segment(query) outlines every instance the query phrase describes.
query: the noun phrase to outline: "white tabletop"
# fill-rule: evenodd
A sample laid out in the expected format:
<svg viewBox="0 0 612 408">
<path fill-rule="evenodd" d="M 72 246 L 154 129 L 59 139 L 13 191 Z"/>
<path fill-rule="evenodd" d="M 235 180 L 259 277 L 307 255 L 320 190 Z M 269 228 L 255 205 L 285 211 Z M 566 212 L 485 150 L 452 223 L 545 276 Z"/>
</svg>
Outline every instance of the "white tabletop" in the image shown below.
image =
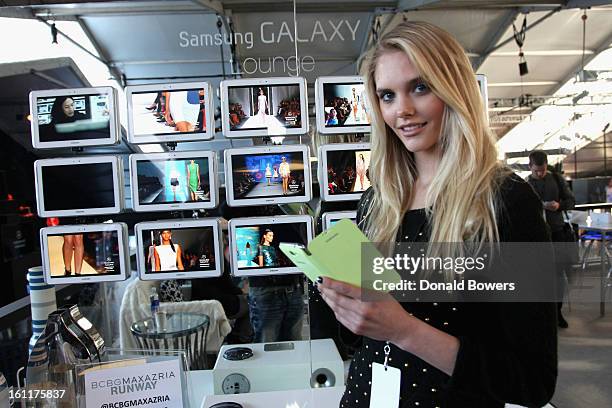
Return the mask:
<svg viewBox="0 0 612 408">
<path fill-rule="evenodd" d="M 338 407 L 340 399 L 344 391 L 344 387 L 338 387 L 315 389 L 294 390 L 227 395 L 222 395 L 214 396 L 214 391 L 212 370 L 199 370 L 188 372 L 188 380 L 190 383 L 190 408 L 206 408 L 215 403 L 223 401 L 232 401 L 240 403 L 245 408 L 269 408 L 278 406 L 283 408 L 288 407 L 302 407 L 306 406 L 319 408 Z"/>
<path fill-rule="evenodd" d="M 201 408 L 208 408 L 216 403 L 229 401 L 239 403 L 244 408 L 336 408 L 339 406 L 345 387 L 329 387 L 331 388 L 306 389 L 264 392 L 244 394 L 225 395 L 207 396 Z"/>
<path fill-rule="evenodd" d="M 337 387 L 303 390 L 295 390 L 242 394 L 237 394 L 230 396 L 225 395 L 213 396 L 214 392 L 212 370 L 188 371 L 188 379 L 191 383 L 190 408 L 206 408 L 215 403 L 229 400 L 240 403 L 245 408 L 256 408 L 263 407 L 268 408 L 277 407 L 281 408 L 292 407 L 318 407 L 316 408 L 338 407 L 339 403 L 344 391 L 344 387 Z M 524 408 L 520 406 L 506 403 L 505 408 Z M 543 408 L 554 408 L 552 404 L 548 404 Z"/>
<path fill-rule="evenodd" d="M 612 231 L 612 224 L 599 224 L 593 223 L 589 224 L 585 223 L 580 223 L 579 226 L 580 229 L 586 229 L 595 231 L 608 232 Z"/>
</svg>

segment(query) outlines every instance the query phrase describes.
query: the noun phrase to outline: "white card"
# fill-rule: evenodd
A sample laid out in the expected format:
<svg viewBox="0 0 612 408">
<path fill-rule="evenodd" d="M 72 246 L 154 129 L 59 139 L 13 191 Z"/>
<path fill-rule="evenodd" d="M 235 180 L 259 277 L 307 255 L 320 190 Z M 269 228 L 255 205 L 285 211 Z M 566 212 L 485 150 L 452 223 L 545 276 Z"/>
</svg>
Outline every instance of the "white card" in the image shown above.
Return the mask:
<svg viewBox="0 0 612 408">
<path fill-rule="evenodd" d="M 372 380 L 371 389 L 370 408 L 396 408 L 399 406 L 401 371 L 397 368 L 389 366 L 385 369 L 384 365 L 377 363 L 372 363 Z"/>
</svg>

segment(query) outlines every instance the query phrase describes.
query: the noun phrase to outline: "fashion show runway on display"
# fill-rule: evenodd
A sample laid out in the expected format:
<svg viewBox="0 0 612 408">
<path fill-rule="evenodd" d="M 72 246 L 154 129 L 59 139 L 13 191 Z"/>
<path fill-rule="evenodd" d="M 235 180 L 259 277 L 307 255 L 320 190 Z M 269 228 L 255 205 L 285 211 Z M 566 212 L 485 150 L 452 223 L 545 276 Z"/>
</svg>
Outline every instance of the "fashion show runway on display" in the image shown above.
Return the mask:
<svg viewBox="0 0 612 408">
<path fill-rule="evenodd" d="M 65 268 L 62 255 L 63 251 L 62 250 L 64 239 L 60 236 L 57 236 L 48 238 L 49 246 L 49 250 L 52 276 L 64 276 L 64 268 Z M 98 273 L 95 269 L 84 260 L 83 261 L 80 274 L 85 275 L 97 275 Z M 72 258 L 71 267 L 72 275 L 74 275 L 74 255 Z"/>
<path fill-rule="evenodd" d="M 163 134 L 175 131 L 173 127 L 167 126 L 165 122 L 158 122 L 158 117 L 154 116 L 154 111 L 147 110 L 146 107 L 152 103 L 152 100 L 148 105 L 140 104 L 133 106 L 134 123 L 138 125 L 138 129 L 135 129 L 137 134 Z"/>
<path fill-rule="evenodd" d="M 248 129 L 265 128 L 269 129 L 270 131 L 274 130 L 275 134 L 279 133 L 284 133 L 285 128 L 283 124 L 274 116 L 270 115 L 255 115 L 248 118 L 241 126 L 242 130 Z"/>
<path fill-rule="evenodd" d="M 282 183 L 268 185 L 266 181 L 262 181 L 255 186 L 245 197 L 256 197 L 278 195 L 282 195 Z M 290 194 L 288 191 L 288 195 Z"/>
</svg>

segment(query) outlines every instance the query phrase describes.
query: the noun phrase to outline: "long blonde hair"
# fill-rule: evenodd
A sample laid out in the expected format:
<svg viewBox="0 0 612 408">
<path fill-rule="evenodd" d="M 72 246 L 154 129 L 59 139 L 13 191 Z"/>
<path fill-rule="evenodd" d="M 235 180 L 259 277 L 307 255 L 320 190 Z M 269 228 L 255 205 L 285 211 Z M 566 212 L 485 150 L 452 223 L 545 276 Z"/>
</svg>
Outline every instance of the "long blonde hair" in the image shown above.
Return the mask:
<svg viewBox="0 0 612 408">
<path fill-rule="evenodd" d="M 403 22 L 385 34 L 367 56 L 362 71 L 365 80 L 367 96 L 372 108 L 372 151 L 370 169 L 373 191 L 371 204 L 364 220 L 366 235 L 374 242 L 385 243 L 394 242 L 404 215 L 411 205 L 415 183 L 418 177 L 413 154 L 407 150 L 393 131 L 384 123 L 376 92 L 375 72 L 380 55 L 400 51 L 407 55 L 425 83 L 445 104 L 439 142 L 442 154 L 438 169 L 427 192 L 425 205 L 430 224 L 430 243 L 482 242 L 495 242 L 500 239 L 496 223 L 496 190 L 505 171 L 500 171 L 494 139 L 488 127 L 485 109 L 471 64 L 462 47 L 449 33 L 427 22 Z"/>
</svg>

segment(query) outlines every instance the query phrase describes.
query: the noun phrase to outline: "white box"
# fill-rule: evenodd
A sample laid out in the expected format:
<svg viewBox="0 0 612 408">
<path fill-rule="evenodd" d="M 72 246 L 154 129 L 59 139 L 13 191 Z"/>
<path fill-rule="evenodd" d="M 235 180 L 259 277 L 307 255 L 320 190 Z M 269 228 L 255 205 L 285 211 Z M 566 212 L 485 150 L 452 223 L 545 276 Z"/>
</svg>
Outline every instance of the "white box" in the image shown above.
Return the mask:
<svg viewBox="0 0 612 408">
<path fill-rule="evenodd" d="M 262 343 L 242 345 L 229 345 L 221 347 L 213 372 L 214 391 L 216 395 L 224 394 L 247 393 L 270 391 L 280 391 L 294 389 L 306 389 L 344 386 L 344 364 L 333 341 L 328 338 L 318 340 L 271 343 L 266 344 Z M 223 356 L 225 351 L 235 347 L 249 347 L 253 352 L 253 356 L 245 360 L 235 361 L 226 360 Z M 293 349 L 289 350 L 265 351 L 270 345 L 289 345 L 293 343 Z M 240 383 L 239 387 L 233 387 L 234 380 Z"/>
</svg>

